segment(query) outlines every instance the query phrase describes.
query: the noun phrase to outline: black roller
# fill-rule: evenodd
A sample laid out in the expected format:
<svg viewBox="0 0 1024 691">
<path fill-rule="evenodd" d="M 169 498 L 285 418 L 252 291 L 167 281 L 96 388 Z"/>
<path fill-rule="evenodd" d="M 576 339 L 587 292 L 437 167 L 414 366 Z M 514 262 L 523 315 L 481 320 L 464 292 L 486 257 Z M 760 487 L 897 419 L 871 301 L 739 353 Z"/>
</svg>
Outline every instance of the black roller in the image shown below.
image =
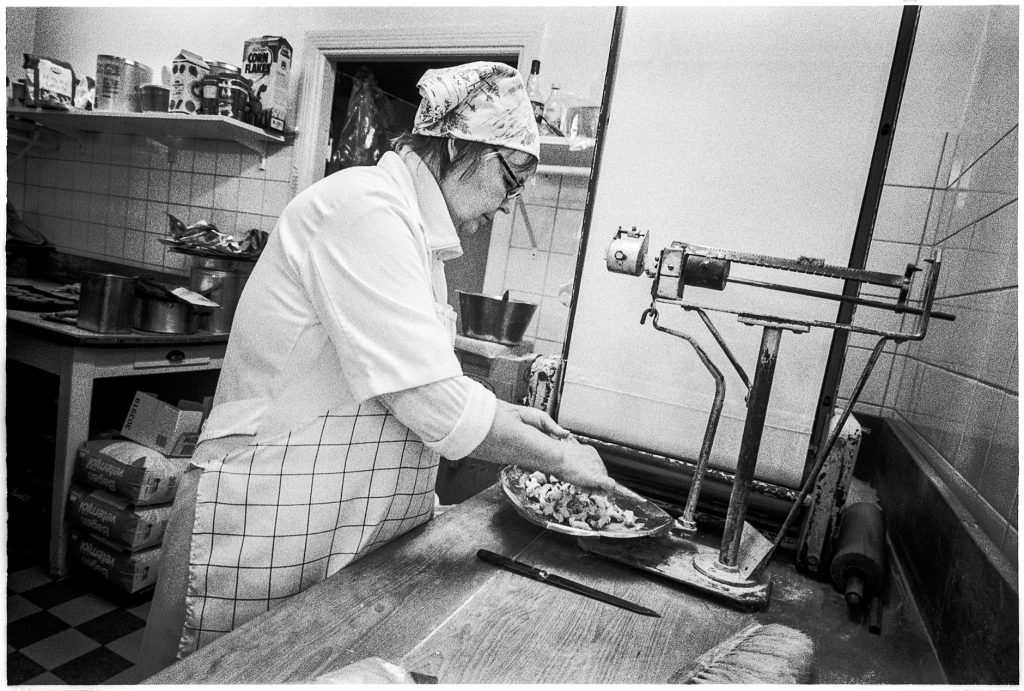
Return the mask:
<svg viewBox="0 0 1024 691">
<path fill-rule="evenodd" d="M 877 504 L 869 502 L 857 502 L 843 509 L 839 533 L 836 539 L 834 555 L 831 565 L 832 580 L 836 588 L 844 594 L 849 605 L 858 606 L 880 593 L 884 583 L 885 565 L 885 534 L 883 512 Z"/>
</svg>

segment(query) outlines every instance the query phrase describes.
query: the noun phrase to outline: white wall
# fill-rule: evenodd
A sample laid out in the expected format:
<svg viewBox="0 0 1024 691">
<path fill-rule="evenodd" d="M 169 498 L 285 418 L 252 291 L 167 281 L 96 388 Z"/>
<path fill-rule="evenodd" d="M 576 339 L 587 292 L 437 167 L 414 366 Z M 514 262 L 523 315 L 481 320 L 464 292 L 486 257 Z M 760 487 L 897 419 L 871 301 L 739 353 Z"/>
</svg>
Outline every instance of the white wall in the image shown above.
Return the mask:
<svg viewBox="0 0 1024 691">
<path fill-rule="evenodd" d="M 64 252 L 119 262 L 146 269 L 185 273 L 189 269 L 181 254 L 166 252 L 159 240 L 167 231 L 166 211 L 187 221 L 213 220 L 224 233 L 241 234 L 254 227 L 269 231 L 290 197 L 294 146 L 274 147 L 263 171 L 254 153 L 232 142 L 186 140 L 172 164 L 163 149 L 140 137 L 85 134 L 79 140 L 61 139 L 59 149 L 36 149 L 23 158 L 8 157 L 8 197 L 27 221 Z M 159 72 L 183 47 L 211 59 L 239 62 L 245 39 L 264 34 L 284 35 L 296 50 L 294 66 L 300 68 L 306 32 L 325 32 L 335 28 L 364 28 L 370 36 L 415 26 L 443 24 L 461 28 L 531 25 L 541 27 L 540 55 L 522 55 L 524 62 L 541 59 L 544 89 L 552 79 L 581 91 L 589 84 L 592 97 L 599 99 L 607 64 L 615 8 L 349 7 L 226 9 L 189 6 L 179 9 L 63 7 L 8 9 L 8 30 L 24 25 L 22 52 L 35 52 L 71 62 L 80 74 L 94 75 L 96 54 L 113 54 L 143 62 Z M 543 318 L 536 317 L 531 337 L 545 342 L 543 352 L 558 352 L 564 330 L 565 308 L 549 299 Z M 573 226 L 560 234 L 573 242 L 582 214 L 578 189 L 561 215 L 562 226 Z M 557 243 L 550 250 L 559 256 L 559 281 L 572 278 L 563 266 L 571 249 Z M 511 251 L 506 249 L 488 271 L 502 280 Z M 509 286 L 540 299 L 544 286 Z M 503 228 L 506 248 L 515 247 L 510 225 Z M 16 64 L 7 64 L 11 76 L 20 76 L 20 53 Z M 291 89 L 298 94 L 301 76 L 296 73 Z M 548 203 L 542 191 L 533 195 L 541 205 Z M 558 193 L 558 179 L 544 186 Z"/>
<path fill-rule="evenodd" d="M 7 76 L 13 80 L 22 76 L 23 58 L 24 53 L 32 53 L 36 29 L 37 7 L 7 7 L 6 12 L 6 56 Z"/>
<path fill-rule="evenodd" d="M 38 7 L 35 52 L 70 62 L 79 74 L 94 76 L 97 54 L 111 54 L 143 62 L 159 75 L 161 65 L 169 66 L 182 47 L 209 59 L 239 64 L 246 39 L 264 34 L 284 36 L 295 50 L 294 65 L 301 65 L 306 32 L 365 28 L 369 35 L 420 25 L 442 25 L 463 28 L 537 23 L 543 25 L 544 36 L 540 55 L 524 55 L 525 64 L 540 58 L 545 89 L 551 80 L 560 80 L 563 86 L 581 88 L 596 80 L 595 97 L 599 97 L 606 67 L 614 7 L 543 7 L 259 7 L 203 8 L 190 4 L 175 8 L 111 7 Z M 297 87 L 297 77 L 292 84 L 293 94 Z"/>
<path fill-rule="evenodd" d="M 649 230 L 651 255 L 678 241 L 793 259 L 808 255 L 838 266 L 848 263 L 901 16 L 898 7 L 845 7 L 655 8 L 627 7 L 619 68 L 611 103 L 558 421 L 574 430 L 676 457 L 696 459 L 714 394 L 713 381 L 687 343 L 638 323 L 650 300 L 651 280 L 608 273 L 603 252 L 619 226 Z M 799 485 L 832 331 L 813 328 L 809 334 L 783 334 L 757 473 L 760 478 L 790 486 Z M 662 305 L 660 324 L 692 334 L 722 369 L 727 381 L 726 402 L 711 461 L 717 468 L 734 469 L 746 412 L 743 385 L 699 319 L 677 307 Z M 722 293 L 688 289 L 688 302 L 792 318 L 834 320 L 837 305 L 734 285 Z M 735 315 L 715 312 L 710 316 L 749 375 L 753 375 L 762 328 L 738 324 Z M 731 275 L 839 292 L 839 281 L 777 271 L 758 271 L 734 263 Z"/>
</svg>

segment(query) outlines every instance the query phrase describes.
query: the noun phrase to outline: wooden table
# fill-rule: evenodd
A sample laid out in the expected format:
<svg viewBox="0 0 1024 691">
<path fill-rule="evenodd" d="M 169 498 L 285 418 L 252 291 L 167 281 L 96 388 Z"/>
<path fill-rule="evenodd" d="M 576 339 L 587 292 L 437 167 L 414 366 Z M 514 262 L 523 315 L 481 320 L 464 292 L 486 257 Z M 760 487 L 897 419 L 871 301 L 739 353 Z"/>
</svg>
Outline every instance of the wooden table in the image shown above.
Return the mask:
<svg viewBox="0 0 1024 691">
<path fill-rule="evenodd" d="M 100 334 L 42 319 L 42 313 L 11 310 L 7 312 L 7 358 L 58 375 L 60 379 L 52 494 L 49 557 L 51 574 L 55 577 L 65 576 L 68 538 L 65 511 L 78 446 L 87 440 L 94 381 L 98 378 L 221 369 L 228 335 L 203 332 L 192 335 L 161 334 L 138 332 L 127 334 Z"/>
<path fill-rule="evenodd" d="M 882 635 L 871 634 L 864 625 L 849 621 L 843 599 L 832 587 L 797 574 L 784 558 L 769 566 L 775 586 L 770 608 L 755 614 L 740 612 L 698 596 L 680 586 L 580 551 L 573 538 L 540 529 L 518 517 L 496 485 L 375 552 L 147 680 L 155 684 L 228 683 L 300 683 L 364 658 L 378 656 L 414 671 L 435 675 L 443 683 L 664 683 L 673 673 L 751 622 L 779 622 L 802 630 L 814 639 L 817 683 L 945 683 L 920 622 L 897 588 L 887 603 Z M 475 558 L 480 547 L 514 557 L 659 611 L 661 618 L 643 616 L 501 570 Z"/>
</svg>

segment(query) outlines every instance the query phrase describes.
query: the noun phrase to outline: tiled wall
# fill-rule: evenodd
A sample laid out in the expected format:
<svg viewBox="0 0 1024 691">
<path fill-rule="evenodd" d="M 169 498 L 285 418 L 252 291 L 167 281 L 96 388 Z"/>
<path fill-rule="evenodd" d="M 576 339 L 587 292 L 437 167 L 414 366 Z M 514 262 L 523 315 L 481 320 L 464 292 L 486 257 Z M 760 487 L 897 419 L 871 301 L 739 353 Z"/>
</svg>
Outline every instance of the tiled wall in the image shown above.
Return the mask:
<svg viewBox="0 0 1024 691">
<path fill-rule="evenodd" d="M 188 223 L 204 219 L 214 221 L 221 231 L 240 236 L 253 227 L 270 232 L 279 214 L 290 199 L 291 150 L 286 147 L 272 148 L 263 171 L 256 153 L 234 142 L 185 140 L 170 162 L 167 148 L 140 136 L 85 134 L 78 140 L 54 137 L 55 148 L 35 148 L 22 158 L 14 148 L 8 155 L 8 196 L 24 220 L 64 252 L 160 271 L 188 274 L 188 259 L 157 242 L 168 231 L 167 211 Z M 538 174 L 522 196 L 538 246 L 531 243 L 521 207 L 494 220 L 483 292 L 498 294 L 509 288 L 512 298 L 535 302 L 539 306 L 526 335 L 535 342 L 535 352 L 560 354 L 568 319 L 568 308 L 559 297 L 559 289 L 573 280 L 589 177 Z"/>
<path fill-rule="evenodd" d="M 975 52 L 965 52 L 962 60 L 975 62 L 973 81 L 958 128 L 943 132 L 925 129 L 899 129 L 870 253 L 869 268 L 901 271 L 906 262 L 930 256 L 934 248 L 941 249 L 943 261 L 935 308 L 956 315 L 955 323 L 933 321 L 925 340 L 888 348 L 876 367 L 856 410 L 906 421 L 942 459 L 934 468 L 998 549 L 1016 567 L 1018 538 L 1018 337 L 1017 333 L 1018 103 L 1018 7 L 976 7 L 985 28 Z M 848 397 L 856 375 L 866 361 L 873 339 L 851 338 L 842 390 Z M 895 318 L 878 322 L 899 325 Z M 939 79 L 933 88 L 945 88 Z"/>
<path fill-rule="evenodd" d="M 536 303 L 538 308 L 526 334 L 526 338 L 534 341 L 534 351 L 545 354 L 561 354 L 568 321 L 568 298 L 574 277 L 590 177 L 585 176 L 538 174 L 527 187 L 522 197 L 524 203 L 508 215 L 498 214 L 493 223 L 487 272 L 484 281 L 484 293 L 498 295 L 509 289 L 511 298 Z M 535 243 L 530 238 L 526 221 L 533 232 Z"/>
<path fill-rule="evenodd" d="M 61 250 L 78 255 L 119 262 L 146 269 L 183 274 L 188 273 L 187 257 L 167 250 L 158 240 L 168 232 L 167 211 L 189 224 L 202 219 L 213 221 L 222 232 L 240 236 L 253 227 L 270 232 L 279 214 L 291 197 L 289 184 L 292 156 L 289 147 L 271 147 L 264 171 L 257 153 L 234 142 L 185 140 L 170 161 L 167 148 L 144 137 L 85 133 L 78 140 L 62 137 L 47 138 L 56 148 L 34 148 L 19 158 L 20 146 L 8 151 L 8 197 L 25 221 Z"/>
<path fill-rule="evenodd" d="M 260 156 L 235 142 L 184 140 L 170 160 L 167 147 L 140 136 L 82 134 L 79 140 L 57 137 L 47 140 L 54 148 L 38 147 L 19 157 L 20 148 L 11 149 L 8 158 L 8 197 L 24 220 L 63 252 L 184 275 L 188 273 L 188 257 L 168 250 L 158 240 L 168 232 L 167 211 L 189 224 L 202 219 L 213 221 L 222 232 L 240 236 L 253 227 L 271 232 L 278 215 L 290 199 L 291 149 L 272 146 L 263 171 Z M 511 297 L 537 303 L 539 307 L 525 336 L 535 342 L 535 352 L 560 354 L 568 320 L 567 300 L 560 299 L 559 290 L 573 280 L 589 181 L 589 177 L 539 174 L 523 194 L 527 217 L 520 206 L 494 220 L 483 292 L 498 294 L 509 288 Z M 535 248 L 527 231 L 526 217 L 537 241 Z"/>
</svg>

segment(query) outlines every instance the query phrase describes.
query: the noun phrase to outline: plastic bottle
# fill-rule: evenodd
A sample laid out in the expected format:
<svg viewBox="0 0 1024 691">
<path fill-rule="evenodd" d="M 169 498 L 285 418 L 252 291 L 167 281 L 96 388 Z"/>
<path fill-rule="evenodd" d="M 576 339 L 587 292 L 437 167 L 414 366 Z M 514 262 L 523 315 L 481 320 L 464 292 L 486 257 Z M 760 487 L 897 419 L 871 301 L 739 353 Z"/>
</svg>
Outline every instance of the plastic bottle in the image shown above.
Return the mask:
<svg viewBox="0 0 1024 691">
<path fill-rule="evenodd" d="M 526 85 L 528 97 L 532 104 L 535 118 L 539 124 L 543 115 L 545 103 L 539 87 L 539 82 L 540 60 L 533 60 L 531 64 L 531 70 Z"/>
<path fill-rule="evenodd" d="M 558 85 L 553 83 L 544 110 L 544 119 L 549 127 L 554 131 L 555 136 L 564 136 L 564 118 L 566 114 L 566 103 Z"/>
</svg>

